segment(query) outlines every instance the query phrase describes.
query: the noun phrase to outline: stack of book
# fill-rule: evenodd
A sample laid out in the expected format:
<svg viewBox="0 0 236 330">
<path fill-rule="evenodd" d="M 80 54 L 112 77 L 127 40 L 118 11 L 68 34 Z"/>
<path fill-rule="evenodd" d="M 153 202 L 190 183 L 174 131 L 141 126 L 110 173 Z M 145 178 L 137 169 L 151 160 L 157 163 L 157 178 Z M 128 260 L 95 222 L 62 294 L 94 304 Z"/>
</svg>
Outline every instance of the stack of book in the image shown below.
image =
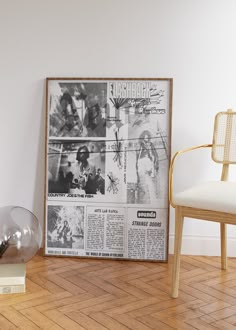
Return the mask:
<svg viewBox="0 0 236 330">
<path fill-rule="evenodd" d="M 24 264 L 0 264 L 0 294 L 1 294 L 21 293 L 25 292 L 25 285 L 26 265 Z"/>
</svg>

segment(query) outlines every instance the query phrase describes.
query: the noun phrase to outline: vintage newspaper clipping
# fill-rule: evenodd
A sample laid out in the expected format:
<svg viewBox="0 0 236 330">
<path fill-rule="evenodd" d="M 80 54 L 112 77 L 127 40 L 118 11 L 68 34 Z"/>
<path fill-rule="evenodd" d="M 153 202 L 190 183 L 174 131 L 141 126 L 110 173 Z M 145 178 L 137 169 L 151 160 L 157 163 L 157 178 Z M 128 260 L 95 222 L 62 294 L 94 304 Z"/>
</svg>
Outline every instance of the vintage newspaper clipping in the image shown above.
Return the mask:
<svg viewBox="0 0 236 330">
<path fill-rule="evenodd" d="M 169 165 L 172 79 L 68 79 L 47 78 L 47 166 L 46 185 L 45 254 L 52 255 L 163 261 L 167 261 L 168 235 L 168 169 Z"/>
</svg>

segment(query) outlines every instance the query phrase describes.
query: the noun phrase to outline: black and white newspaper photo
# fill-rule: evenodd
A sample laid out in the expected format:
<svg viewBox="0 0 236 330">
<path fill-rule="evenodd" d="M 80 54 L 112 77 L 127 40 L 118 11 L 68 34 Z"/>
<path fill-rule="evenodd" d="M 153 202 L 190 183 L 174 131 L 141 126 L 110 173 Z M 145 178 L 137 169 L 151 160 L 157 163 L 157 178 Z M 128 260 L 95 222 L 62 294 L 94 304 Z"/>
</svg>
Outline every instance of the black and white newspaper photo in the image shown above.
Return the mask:
<svg viewBox="0 0 236 330">
<path fill-rule="evenodd" d="M 168 199 L 168 139 L 166 127 L 161 124 L 163 115 L 149 114 L 140 114 L 139 116 L 130 116 L 129 129 L 127 179 L 128 203 L 137 204 L 148 204 L 155 205 L 159 207 L 167 207 Z"/>
<path fill-rule="evenodd" d="M 66 78 L 62 79 L 47 78 L 47 133 L 46 204 L 46 234 L 45 253 L 49 255 L 60 255 L 137 260 L 167 261 L 169 212 L 168 201 L 168 174 L 170 154 L 170 143 L 172 92 L 172 79 L 140 79 Z"/>
<path fill-rule="evenodd" d="M 49 85 L 49 137 L 106 137 L 106 120 L 105 118 L 107 102 L 107 84 L 104 82 L 86 82 L 67 82 L 51 81 Z"/>
<path fill-rule="evenodd" d="M 104 142 L 85 140 L 55 140 L 50 140 L 48 147 L 48 197 L 66 197 L 74 196 L 83 198 L 87 195 L 100 195 L 105 193 L 105 161 L 106 155 Z"/>
<path fill-rule="evenodd" d="M 78 255 L 78 250 L 84 250 L 84 206 L 74 206 L 48 205 L 47 212 L 47 246 L 49 254 L 61 254 Z"/>
</svg>

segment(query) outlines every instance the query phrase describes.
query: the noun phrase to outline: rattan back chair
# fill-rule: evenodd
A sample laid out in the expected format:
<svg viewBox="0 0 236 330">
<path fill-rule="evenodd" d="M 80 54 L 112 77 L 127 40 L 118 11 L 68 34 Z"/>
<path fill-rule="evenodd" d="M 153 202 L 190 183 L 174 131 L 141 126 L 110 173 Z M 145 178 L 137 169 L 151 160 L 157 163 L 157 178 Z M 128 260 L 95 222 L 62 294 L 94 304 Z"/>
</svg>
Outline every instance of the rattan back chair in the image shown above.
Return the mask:
<svg viewBox="0 0 236 330">
<path fill-rule="evenodd" d="M 236 182 L 228 182 L 229 164 L 236 164 L 236 112 L 229 110 L 227 111 L 218 113 L 215 118 L 213 138 L 213 143 L 198 146 L 183 150 L 176 153 L 171 161 L 169 177 L 169 195 L 170 203 L 175 209 L 175 229 L 174 252 L 174 256 L 172 274 L 172 281 L 171 296 L 174 298 L 178 297 L 180 262 L 180 258 L 184 217 L 217 222 L 220 222 L 221 244 L 221 269 L 227 269 L 226 229 L 226 224 L 236 224 Z M 173 189 L 173 176 L 175 161 L 181 154 L 195 150 L 201 148 L 211 148 L 211 153 L 213 161 L 222 164 L 222 169 L 221 180 L 215 181 L 205 182 L 187 189 L 180 193 L 174 194 Z"/>
</svg>

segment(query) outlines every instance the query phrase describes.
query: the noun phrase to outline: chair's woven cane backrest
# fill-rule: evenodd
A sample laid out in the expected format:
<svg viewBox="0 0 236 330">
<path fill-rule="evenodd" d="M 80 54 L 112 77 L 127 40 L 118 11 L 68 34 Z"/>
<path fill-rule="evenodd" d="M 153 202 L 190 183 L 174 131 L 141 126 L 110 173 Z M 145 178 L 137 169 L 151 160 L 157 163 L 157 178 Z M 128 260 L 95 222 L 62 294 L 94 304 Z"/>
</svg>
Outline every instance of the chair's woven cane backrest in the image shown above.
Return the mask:
<svg viewBox="0 0 236 330">
<path fill-rule="evenodd" d="M 215 120 L 213 140 L 212 153 L 212 158 L 215 162 L 219 163 L 228 164 L 236 164 L 236 113 L 231 110 L 226 111 L 228 112 L 221 112 L 216 115 Z"/>
</svg>

